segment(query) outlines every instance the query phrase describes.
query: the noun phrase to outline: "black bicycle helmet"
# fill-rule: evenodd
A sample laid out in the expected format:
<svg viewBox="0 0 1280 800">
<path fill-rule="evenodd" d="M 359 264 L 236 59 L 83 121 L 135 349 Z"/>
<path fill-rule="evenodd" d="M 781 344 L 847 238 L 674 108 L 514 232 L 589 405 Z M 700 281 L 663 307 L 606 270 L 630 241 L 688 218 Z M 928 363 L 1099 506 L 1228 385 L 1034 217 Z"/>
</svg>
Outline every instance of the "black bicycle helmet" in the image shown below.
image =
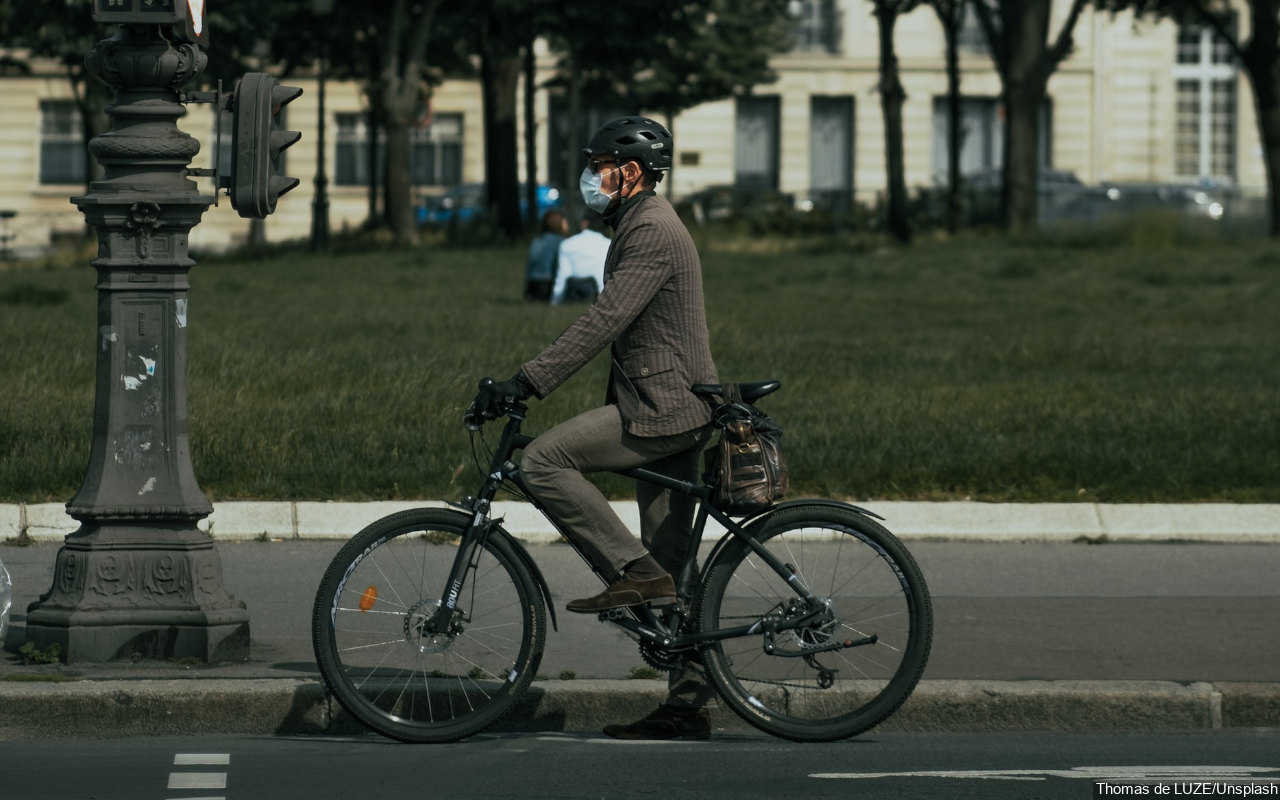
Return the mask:
<svg viewBox="0 0 1280 800">
<path fill-rule="evenodd" d="M 639 161 L 645 169 L 652 171 L 665 171 L 671 169 L 674 145 L 671 133 L 660 123 L 646 117 L 624 117 L 607 122 L 592 137 L 583 152 L 585 156 L 611 155 L 622 161 L 634 160 Z"/>
</svg>

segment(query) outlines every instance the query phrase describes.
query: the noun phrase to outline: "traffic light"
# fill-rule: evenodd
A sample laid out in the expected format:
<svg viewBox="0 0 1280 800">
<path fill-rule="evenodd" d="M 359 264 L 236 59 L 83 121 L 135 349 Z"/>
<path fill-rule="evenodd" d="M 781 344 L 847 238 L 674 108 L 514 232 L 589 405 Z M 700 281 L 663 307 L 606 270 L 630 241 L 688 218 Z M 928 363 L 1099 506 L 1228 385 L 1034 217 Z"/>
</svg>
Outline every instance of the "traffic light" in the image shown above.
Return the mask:
<svg viewBox="0 0 1280 800">
<path fill-rule="evenodd" d="M 302 88 L 280 85 L 274 77 L 264 73 L 249 73 L 244 76 L 234 93 L 233 106 L 233 139 L 230 190 L 231 203 L 241 217 L 262 219 L 274 212 L 278 197 L 300 184 L 298 179 L 279 174 L 282 151 L 296 142 L 301 136 L 300 132 L 281 129 L 279 115 L 282 107 L 300 95 Z"/>
</svg>

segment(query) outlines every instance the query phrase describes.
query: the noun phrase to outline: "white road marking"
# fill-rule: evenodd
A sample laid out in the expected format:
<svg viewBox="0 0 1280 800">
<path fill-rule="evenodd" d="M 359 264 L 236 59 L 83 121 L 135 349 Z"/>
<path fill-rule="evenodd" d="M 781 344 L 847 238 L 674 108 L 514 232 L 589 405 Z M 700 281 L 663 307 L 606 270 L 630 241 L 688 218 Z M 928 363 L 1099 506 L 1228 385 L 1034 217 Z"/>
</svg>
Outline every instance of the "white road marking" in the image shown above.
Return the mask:
<svg viewBox="0 0 1280 800">
<path fill-rule="evenodd" d="M 225 789 L 227 784 L 227 773 L 186 773 L 170 773 L 168 789 Z"/>
<path fill-rule="evenodd" d="M 538 736 L 538 741 L 547 741 L 577 743 L 604 744 L 618 746 L 651 746 L 655 745 L 692 744 L 705 745 L 709 743 L 705 740 L 688 739 L 644 740 L 623 740 L 606 737 Z"/>
<path fill-rule="evenodd" d="M 227 772 L 181 772 L 176 771 L 169 774 L 168 790 L 179 790 L 227 789 Z M 180 753 L 174 756 L 173 763 L 174 767 L 208 766 L 230 766 L 230 754 L 218 753 Z M 213 796 L 195 797 L 186 796 L 172 798 L 168 800 L 225 800 L 225 796 Z"/>
<path fill-rule="evenodd" d="M 810 778 L 829 779 L 856 779 L 912 777 L 954 779 L 1020 780 L 1040 781 L 1051 777 L 1073 779 L 1150 781 L 1198 778 L 1217 780 L 1248 780 L 1253 779 L 1280 780 L 1280 775 L 1273 777 L 1267 773 L 1280 773 L 1280 768 L 1272 767 L 1204 765 L 1200 766 L 1111 766 L 1077 767 L 1069 769 L 1015 770 L 955 770 L 869 773 L 811 773 Z"/>
<path fill-rule="evenodd" d="M 174 766 L 189 766 L 193 765 L 212 766 L 225 766 L 230 764 L 230 754 L 176 754 L 173 762 Z"/>
</svg>

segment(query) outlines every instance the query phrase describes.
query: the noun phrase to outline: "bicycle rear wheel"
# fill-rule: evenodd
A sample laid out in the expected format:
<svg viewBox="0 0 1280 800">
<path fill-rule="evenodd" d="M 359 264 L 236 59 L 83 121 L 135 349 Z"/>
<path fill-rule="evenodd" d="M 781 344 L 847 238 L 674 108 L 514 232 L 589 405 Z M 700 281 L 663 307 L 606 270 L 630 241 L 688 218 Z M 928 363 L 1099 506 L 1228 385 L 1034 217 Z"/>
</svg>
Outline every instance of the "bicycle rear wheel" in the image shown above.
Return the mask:
<svg viewBox="0 0 1280 800">
<path fill-rule="evenodd" d="M 727 542 L 708 565 L 701 594 L 700 629 L 706 631 L 761 623 L 761 631 L 717 643 L 704 649 L 704 660 L 711 678 L 726 703 L 749 723 L 771 734 L 797 741 L 829 741 L 856 735 L 882 722 L 902 704 L 917 684 L 927 661 L 932 635 L 932 609 L 926 583 L 916 563 L 900 541 L 880 525 L 850 507 L 816 504 L 785 507 L 750 526 L 751 534 L 793 572 L 807 588 L 825 602 L 825 607 L 802 625 L 767 637 L 762 631 L 766 623 L 801 617 L 800 595 L 741 539 Z"/>
<path fill-rule="evenodd" d="M 446 509 L 415 509 L 377 520 L 351 539 L 334 558 L 321 581 L 313 610 L 313 647 L 324 680 L 343 707 L 366 726 L 391 738 L 418 743 L 455 741 L 492 725 L 517 701 L 534 678 L 546 640 L 546 610 L 543 596 L 525 561 L 505 536 L 495 532 L 474 556 L 447 632 L 433 633 L 426 626 L 440 603 L 457 548 L 471 518 Z"/>
</svg>

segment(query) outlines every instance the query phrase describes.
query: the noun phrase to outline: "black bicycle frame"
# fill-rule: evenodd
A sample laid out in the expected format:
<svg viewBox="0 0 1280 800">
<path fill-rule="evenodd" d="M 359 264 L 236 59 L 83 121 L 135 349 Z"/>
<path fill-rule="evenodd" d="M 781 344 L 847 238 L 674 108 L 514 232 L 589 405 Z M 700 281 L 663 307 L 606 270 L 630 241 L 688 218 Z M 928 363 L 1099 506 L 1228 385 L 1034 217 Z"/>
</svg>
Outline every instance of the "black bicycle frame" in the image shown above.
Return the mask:
<svg viewBox="0 0 1280 800">
<path fill-rule="evenodd" d="M 508 419 L 493 455 L 489 470 L 478 494 L 466 507 L 473 515 L 471 523 L 462 539 L 440 604 L 426 628 L 433 632 L 445 632 L 450 624 L 468 572 L 474 567 L 474 559 L 496 522 L 489 519 L 492 502 L 505 481 L 510 481 L 564 534 L 559 521 L 545 510 L 528 490 L 512 457 L 516 451 L 526 447 L 535 440 L 519 431 L 528 409 L 524 404 L 516 403 L 507 409 Z M 699 503 L 689 544 L 677 582 L 678 593 L 686 598 L 692 593 L 697 550 L 701 543 L 708 517 L 713 518 L 731 535 L 743 541 L 802 597 L 811 612 L 770 627 L 769 632 L 787 630 L 804 624 L 814 615 L 822 612 L 822 601 L 806 587 L 792 568 L 778 559 L 743 527 L 710 503 L 711 487 L 670 477 L 640 466 L 615 473 L 694 497 Z M 664 647 L 680 649 L 707 642 L 739 637 L 763 631 L 766 624 L 761 620 L 740 627 L 690 634 L 674 634 L 646 605 L 629 609 L 637 618 L 615 617 L 611 621 Z"/>
</svg>

